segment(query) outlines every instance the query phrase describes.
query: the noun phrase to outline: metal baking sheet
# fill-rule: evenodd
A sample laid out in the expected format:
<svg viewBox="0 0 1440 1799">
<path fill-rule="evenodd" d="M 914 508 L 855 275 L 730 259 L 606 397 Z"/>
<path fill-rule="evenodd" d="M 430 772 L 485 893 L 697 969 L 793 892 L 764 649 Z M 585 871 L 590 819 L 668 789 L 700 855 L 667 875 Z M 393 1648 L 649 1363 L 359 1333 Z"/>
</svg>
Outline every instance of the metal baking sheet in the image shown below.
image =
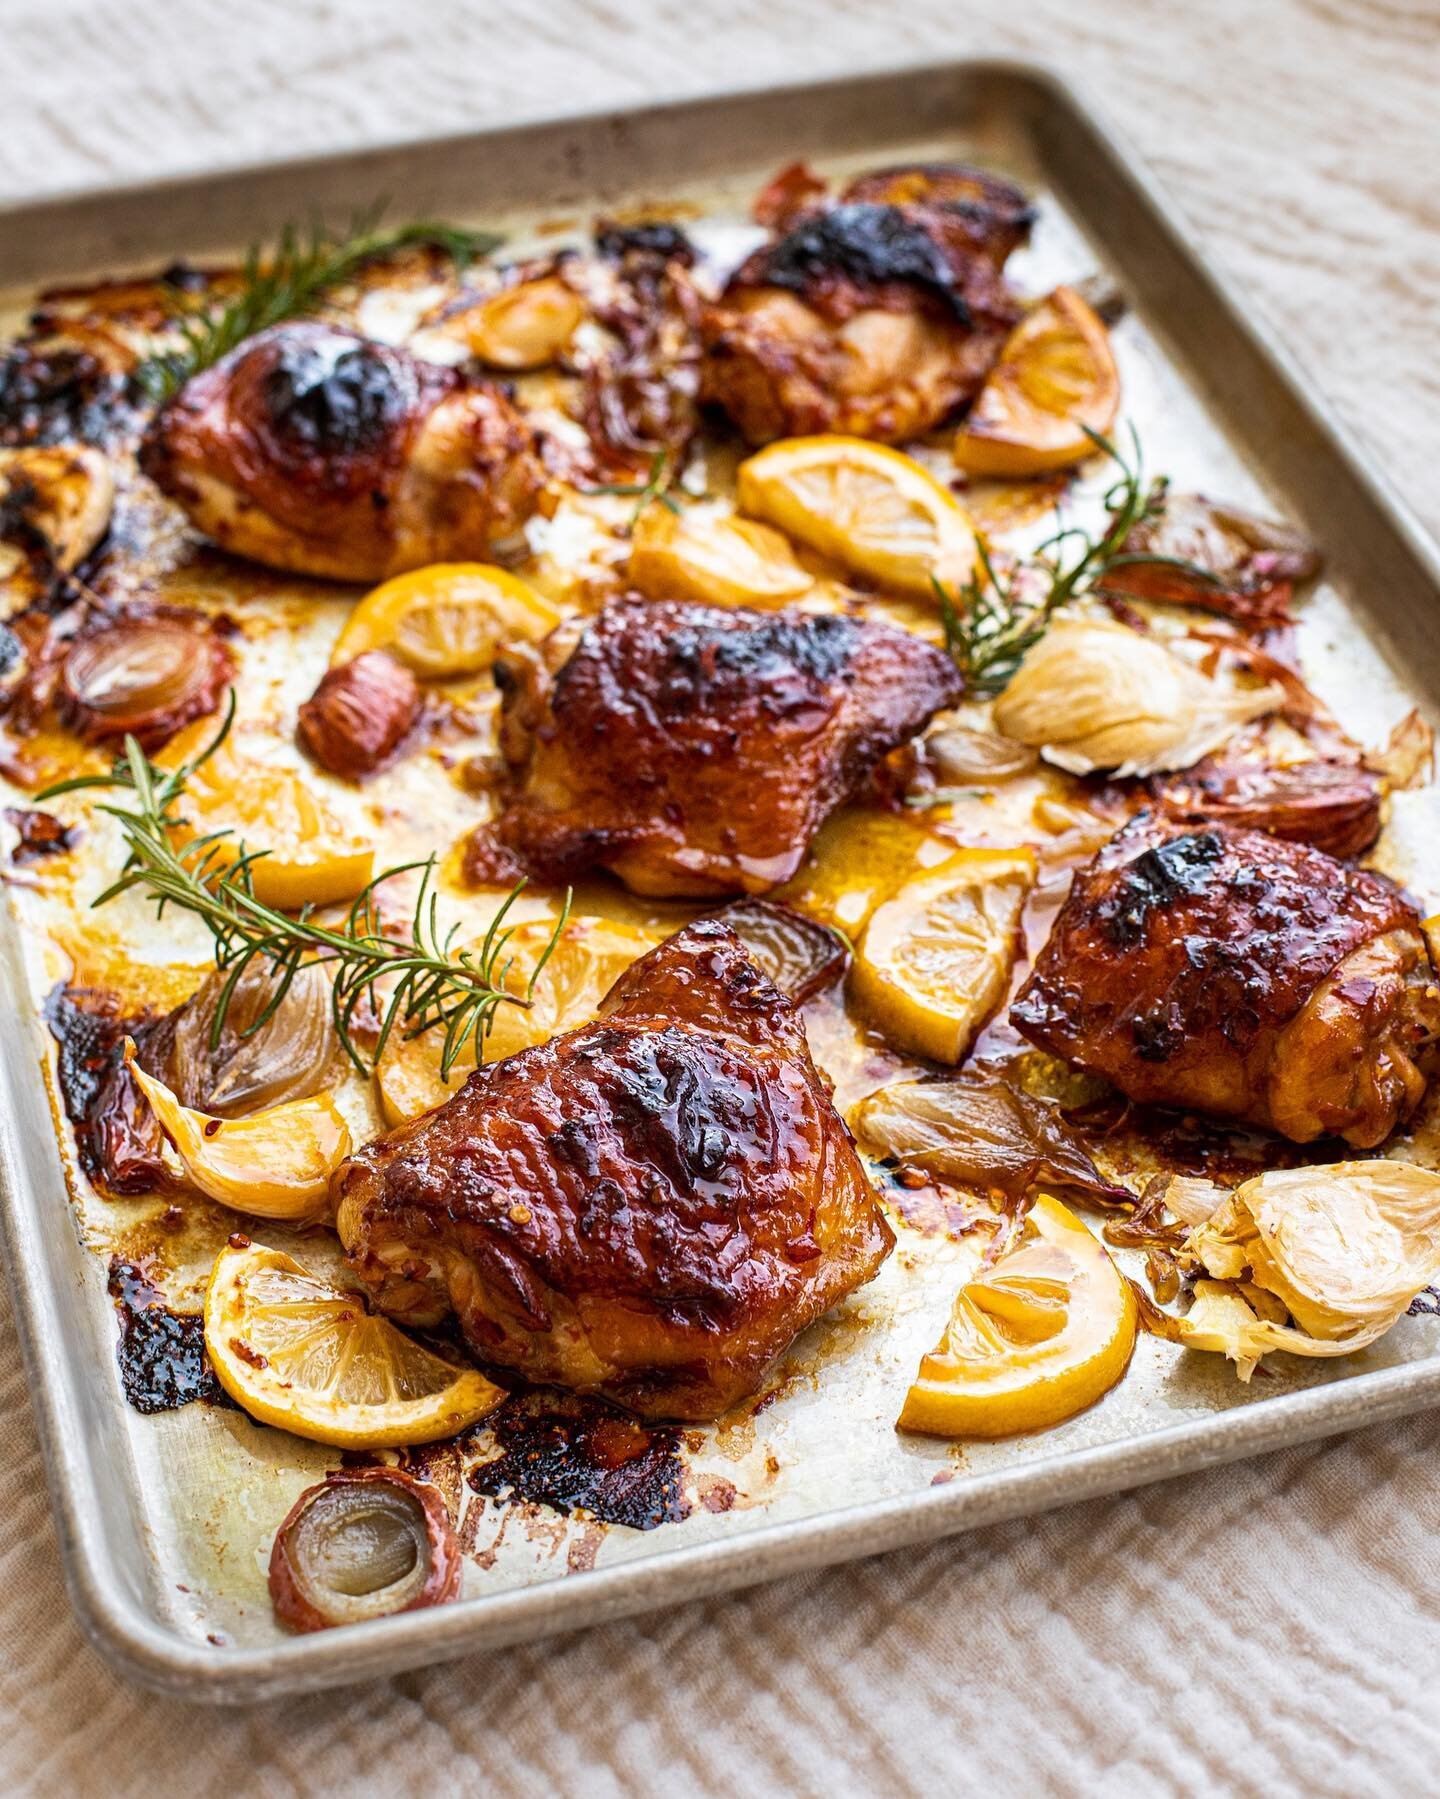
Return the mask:
<svg viewBox="0 0 1440 1799">
<path fill-rule="evenodd" d="M 1440 1340 L 1434 1320 L 1409 1319 L 1369 1351 L 1341 1362 L 1277 1362 L 1271 1376 L 1242 1389 L 1226 1364 L 1142 1336 L 1131 1375 L 1100 1406 L 1037 1438 L 965 1447 L 897 1436 L 892 1424 L 920 1351 L 933 1340 L 959 1277 L 955 1245 L 907 1236 L 879 1279 L 799 1340 L 766 1407 L 745 1409 L 686 1451 L 697 1498 L 707 1480 L 730 1487 L 729 1506 L 645 1533 L 509 1512 L 473 1495 L 465 1524 L 473 1549 L 461 1603 L 316 1637 L 286 1638 L 272 1622 L 262 1566 L 277 1519 L 333 1455 L 207 1406 L 147 1419 L 126 1408 L 114 1370 L 115 1319 L 89 1213 L 68 1196 L 43 1072 L 50 1044 L 34 1009 L 35 951 L 8 912 L 0 926 L 0 1180 L 5 1248 L 71 1595 L 90 1639 L 124 1673 L 185 1698 L 241 1702 L 374 1676 L 922 1540 L 1402 1414 L 1440 1401 Z M 1139 423 L 1152 467 L 1241 503 L 1262 504 L 1307 526 L 1328 553 L 1328 582 L 1307 601 L 1302 639 L 1310 680 L 1355 733 L 1375 742 L 1413 704 L 1440 711 L 1440 563 L 1434 546 L 1353 453 L 1249 307 L 1226 293 L 1129 150 L 1059 78 L 1035 67 L 968 61 L 618 115 L 587 117 L 121 192 L 70 197 L 0 213 L 0 280 L 17 288 L 230 250 L 312 209 L 336 216 L 387 193 L 407 215 L 431 213 L 518 229 L 636 201 L 702 200 L 707 213 L 739 215 L 765 177 L 800 156 L 833 173 L 919 155 L 979 159 L 1022 181 L 1042 208 L 1035 243 L 1011 265 L 1025 288 L 1104 269 L 1119 282 L 1132 308 L 1115 335 L 1129 413 Z M 1432 902 L 1440 898 L 1440 837 L 1433 794 L 1398 795 L 1386 864 Z"/>
</svg>

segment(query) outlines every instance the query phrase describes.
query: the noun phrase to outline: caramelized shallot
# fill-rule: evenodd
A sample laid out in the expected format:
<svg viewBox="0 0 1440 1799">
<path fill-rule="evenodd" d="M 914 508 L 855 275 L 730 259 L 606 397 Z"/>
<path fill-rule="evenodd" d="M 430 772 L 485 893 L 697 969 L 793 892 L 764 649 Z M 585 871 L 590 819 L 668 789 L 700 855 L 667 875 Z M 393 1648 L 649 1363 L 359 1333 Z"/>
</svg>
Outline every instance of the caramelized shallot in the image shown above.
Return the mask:
<svg viewBox="0 0 1440 1799">
<path fill-rule="evenodd" d="M 370 650 L 327 672 L 312 695 L 298 710 L 297 736 L 301 746 L 318 765 L 339 777 L 353 779 L 372 773 L 393 755 L 415 724 L 421 709 L 420 689 L 412 672 L 386 650 Z"/>
<path fill-rule="evenodd" d="M 233 675 L 232 654 L 199 614 L 191 619 L 175 612 L 137 611 L 116 614 L 79 636 L 68 652 L 61 672 L 61 708 L 67 723 L 88 741 L 103 742 L 133 735 L 148 754 L 161 747 L 181 727 L 213 711 Z"/>
<path fill-rule="evenodd" d="M 1122 546 L 1122 559 L 1104 571 L 1104 591 L 1148 600 L 1201 607 L 1249 624 L 1266 624 L 1285 620 L 1294 584 L 1313 578 L 1321 568 L 1321 555 L 1297 529 L 1194 494 L 1169 494 L 1158 516 L 1148 515 L 1129 532 Z"/>
<path fill-rule="evenodd" d="M 779 903 L 759 898 L 746 898 L 727 907 L 717 916 L 734 931 L 763 972 L 795 1005 L 800 1005 L 842 977 L 850 956 L 844 940 L 832 929 Z"/>
<path fill-rule="evenodd" d="M 1319 758 L 1283 766 L 1238 762 L 1216 755 L 1163 785 L 1160 795 L 1166 816 L 1184 822 L 1213 822 L 1262 831 L 1287 840 L 1303 842 L 1343 860 L 1359 856 L 1374 843 L 1381 829 L 1384 783 L 1379 775 L 1356 763 Z"/>
<path fill-rule="evenodd" d="M 973 1189 L 998 1190 L 1014 1201 L 1041 1184 L 1080 1191 L 1108 1200 L 1131 1201 L 1130 1191 L 1105 1179 L 1054 1103 L 1022 1092 L 1000 1076 L 976 1070 L 946 1080 L 901 1082 L 871 1095 L 854 1108 L 849 1121 L 863 1146 Z"/>
<path fill-rule="evenodd" d="M 332 1027 L 330 985 L 318 967 L 301 968 L 275 1005 L 277 977 L 272 965 L 255 960 L 248 964 L 235 982 L 218 1039 L 212 1035 L 217 1005 L 232 976 L 217 969 L 172 1017 L 171 1045 L 165 1070 L 168 1085 L 186 1107 L 224 1118 L 233 1118 L 315 1095 L 333 1086 L 339 1053 Z"/>
<path fill-rule="evenodd" d="M 434 1488 L 393 1467 L 376 1467 L 329 1473 L 324 1482 L 303 1492 L 277 1530 L 269 1563 L 269 1590 L 277 1619 L 290 1630 L 303 1633 L 447 1603 L 459 1594 L 462 1566 L 461 1551 L 442 1499 Z"/>
</svg>

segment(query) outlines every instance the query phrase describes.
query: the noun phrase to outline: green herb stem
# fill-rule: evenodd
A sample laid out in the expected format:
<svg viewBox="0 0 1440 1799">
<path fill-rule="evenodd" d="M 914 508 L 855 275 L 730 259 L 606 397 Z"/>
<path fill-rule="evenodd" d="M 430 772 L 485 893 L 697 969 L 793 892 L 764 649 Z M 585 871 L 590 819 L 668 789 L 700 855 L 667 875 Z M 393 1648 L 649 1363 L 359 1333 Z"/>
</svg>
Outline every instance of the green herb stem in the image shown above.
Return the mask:
<svg viewBox="0 0 1440 1799">
<path fill-rule="evenodd" d="M 1086 431 L 1094 443 L 1117 467 L 1118 476 L 1103 496 L 1107 523 L 1097 535 L 1077 525 L 1062 525 L 1005 579 L 999 574 L 983 542 L 976 546 L 980 568 L 955 595 L 948 594 L 937 578 L 931 577 L 941 611 L 947 649 L 964 677 L 968 694 L 991 698 L 1005 689 L 1029 649 L 1043 637 L 1056 611 L 1094 591 L 1112 569 L 1143 564 L 1181 569 L 1201 584 L 1220 586 L 1216 576 L 1192 563 L 1159 554 L 1126 552 L 1123 547 L 1133 530 L 1162 512 L 1169 483 L 1162 477 L 1146 483 L 1138 434 L 1130 426 L 1131 452 L 1128 460 L 1107 437 Z"/>
<path fill-rule="evenodd" d="M 478 1064 L 486 1035 L 501 1004 L 526 1007 L 569 918 L 570 897 L 522 992 L 511 992 L 505 983 L 514 961 L 506 952 L 516 927 L 506 921 L 525 884 L 522 880 L 506 897 L 478 946 L 456 946 L 458 924 L 442 931 L 434 882 L 435 858 L 385 870 L 354 900 L 340 925 L 322 924 L 309 906 L 292 915 L 265 904 L 255 894 L 252 869 L 269 852 L 250 848 L 226 828 L 192 838 L 177 850 L 173 834 L 183 821 L 175 810 L 189 777 L 220 747 L 233 721 L 234 696 L 217 736 L 194 759 L 171 772 L 156 767 L 131 737 L 109 774 L 68 780 L 46 790 L 41 799 L 87 789 L 113 790 L 132 796 L 133 805 L 101 804 L 96 809 L 118 821 L 128 850 L 121 874 L 92 904 L 98 907 L 133 889 L 153 899 L 158 917 L 171 905 L 200 918 L 214 937 L 216 966 L 226 973 L 212 1026 L 212 1044 L 218 1045 L 230 1003 L 245 971 L 258 957 L 272 964 L 277 980 L 268 1003 L 248 1035 L 272 1018 L 297 975 L 307 968 L 324 967 L 331 975 L 333 1024 L 339 1041 L 360 1073 L 370 1073 L 395 1029 L 408 1038 L 443 1028 L 441 1072 L 446 1079 L 468 1044 Z M 381 885 L 417 868 L 423 872 L 407 933 L 393 936 L 380 919 L 376 896 Z M 378 1036 L 368 1060 L 354 1041 L 358 1008 L 367 1000 L 379 1020 Z"/>
<path fill-rule="evenodd" d="M 444 223 L 420 221 L 384 231 L 378 228 L 379 208 L 354 216 L 347 230 L 336 234 L 317 222 L 306 231 L 287 224 L 273 250 L 252 245 L 242 266 L 239 290 L 222 304 L 202 302 L 195 309 L 180 313 L 175 321 L 179 339 L 175 348 L 157 354 L 140 366 L 140 381 L 148 396 L 159 403 L 169 399 L 194 375 L 215 364 L 246 339 L 274 325 L 312 313 L 326 295 L 372 261 L 409 247 L 428 246 L 446 253 L 460 273 L 476 258 L 490 253 L 503 240 L 493 232 L 464 230 Z"/>
</svg>

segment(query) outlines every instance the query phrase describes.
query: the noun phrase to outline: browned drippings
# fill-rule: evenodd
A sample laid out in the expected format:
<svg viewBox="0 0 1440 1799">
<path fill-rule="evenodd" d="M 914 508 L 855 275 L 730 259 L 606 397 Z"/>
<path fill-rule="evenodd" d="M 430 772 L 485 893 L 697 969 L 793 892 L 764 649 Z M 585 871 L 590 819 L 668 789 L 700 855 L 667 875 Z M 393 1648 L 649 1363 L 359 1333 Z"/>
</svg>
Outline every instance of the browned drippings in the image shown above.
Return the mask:
<svg viewBox="0 0 1440 1799">
<path fill-rule="evenodd" d="M 198 1313 L 180 1312 L 171 1307 L 155 1279 L 153 1265 L 147 1261 L 135 1263 L 116 1256 L 109 1263 L 108 1289 L 114 1300 L 121 1328 L 117 1354 L 123 1388 L 131 1406 L 148 1415 L 177 1408 L 198 1399 L 230 1403 L 213 1375 L 205 1355 L 203 1317 Z"/>
<path fill-rule="evenodd" d="M 476 1492 L 507 1501 L 541 1503 L 562 1512 L 583 1513 L 603 1522 L 644 1530 L 687 1518 L 691 1507 L 685 1496 L 685 1466 L 679 1455 L 680 1431 L 672 1426 L 643 1426 L 600 1402 L 576 1397 L 537 1394 L 512 1398 L 486 1420 L 477 1436 L 491 1435 L 501 1454 L 469 1470 L 468 1483 Z"/>
<path fill-rule="evenodd" d="M 929 1177 L 919 1170 L 903 1166 L 893 1171 L 891 1180 L 878 1190 L 883 1201 L 897 1213 L 907 1226 L 924 1236 L 960 1241 L 976 1231 L 996 1231 L 1000 1222 L 996 1207 L 978 1196 Z"/>
<path fill-rule="evenodd" d="M 127 1035 L 135 1038 L 142 1064 L 149 1066 L 147 1053 L 156 1034 L 169 1027 L 168 1019 L 154 1020 L 149 1014 L 127 1015 L 118 996 L 105 991 L 57 986 L 47 997 L 43 1014 L 58 1045 L 57 1080 L 66 1115 L 72 1124 L 81 1170 L 107 1196 L 145 1194 L 159 1189 L 167 1179 L 160 1128 L 123 1061 L 122 1044 Z"/>
<path fill-rule="evenodd" d="M 11 851 L 11 861 L 22 866 L 66 852 L 74 846 L 80 835 L 78 827 L 68 827 L 52 814 L 39 810 L 20 808 L 6 808 L 4 814 L 5 820 L 17 829 L 19 839 Z"/>
</svg>

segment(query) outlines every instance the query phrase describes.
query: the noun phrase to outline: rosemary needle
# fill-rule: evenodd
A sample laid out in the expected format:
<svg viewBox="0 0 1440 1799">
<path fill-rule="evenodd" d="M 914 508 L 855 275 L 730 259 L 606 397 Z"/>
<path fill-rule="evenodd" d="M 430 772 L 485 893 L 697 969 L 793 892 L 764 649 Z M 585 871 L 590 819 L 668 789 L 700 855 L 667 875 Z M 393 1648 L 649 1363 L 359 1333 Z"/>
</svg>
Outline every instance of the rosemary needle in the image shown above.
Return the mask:
<svg viewBox="0 0 1440 1799">
<path fill-rule="evenodd" d="M 671 468 L 669 453 L 662 448 L 653 455 L 647 477 L 643 482 L 601 484 L 581 489 L 584 494 L 635 497 L 637 502 L 623 530 L 626 536 L 633 532 L 641 517 L 651 504 L 658 503 L 677 516 L 682 510 L 670 491 L 680 470 Z"/>
<path fill-rule="evenodd" d="M 271 1019 L 300 971 L 322 966 L 332 974 L 332 1022 L 341 1045 L 360 1073 L 370 1074 L 394 1029 L 409 1037 L 442 1028 L 441 1078 L 447 1078 L 468 1044 L 478 1064 L 484 1039 L 501 1004 L 526 1006 L 569 918 L 569 891 L 551 937 L 521 993 L 509 992 L 505 981 L 514 961 L 505 952 L 516 927 L 506 921 L 525 884 L 522 880 L 506 897 L 478 946 L 456 946 L 457 924 L 441 932 L 434 882 L 435 859 L 388 868 L 363 890 L 339 925 L 321 924 L 308 906 L 291 915 L 262 903 L 255 895 L 250 869 L 268 852 L 250 848 L 225 828 L 190 839 L 179 854 L 172 838 L 186 781 L 223 743 L 234 717 L 234 694 L 216 737 L 191 761 L 170 772 L 156 767 L 131 736 L 109 774 L 66 780 L 46 790 L 41 799 L 89 788 L 131 795 L 133 804 L 101 804 L 96 809 L 119 822 L 128 853 L 119 877 L 92 903 L 97 907 L 128 891 L 139 890 L 154 901 L 158 917 L 171 905 L 200 918 L 214 936 L 216 965 L 225 975 L 210 1035 L 217 1046 L 237 984 L 256 957 L 271 962 L 277 977 L 269 1002 L 248 1035 Z M 384 883 L 418 868 L 423 872 L 407 933 L 392 936 L 379 917 L 375 895 Z M 367 1061 L 354 1040 L 357 1009 L 367 999 L 380 1021 L 377 1041 Z"/>
<path fill-rule="evenodd" d="M 990 698 L 1005 689 L 1027 651 L 1043 636 L 1058 608 L 1093 591 L 1108 570 L 1141 563 L 1181 568 L 1203 584 L 1221 585 L 1212 573 L 1182 559 L 1156 554 L 1124 553 L 1122 546 L 1133 530 L 1162 511 L 1168 486 L 1164 477 L 1145 483 L 1139 438 L 1131 425 L 1131 456 L 1127 459 L 1108 438 L 1087 430 L 1093 444 L 1115 464 L 1119 474 L 1104 496 L 1107 524 L 1097 536 L 1076 525 L 1060 527 L 1005 579 L 999 575 L 983 542 L 977 544 L 980 569 L 952 596 L 933 575 L 932 582 L 940 606 L 947 650 L 964 677 L 968 694 Z"/>
<path fill-rule="evenodd" d="M 239 291 L 220 305 L 202 303 L 194 310 L 180 313 L 175 321 L 179 345 L 148 359 L 138 370 L 141 386 L 150 398 L 160 403 L 168 399 L 193 376 L 216 363 L 247 338 L 274 325 L 311 313 L 329 291 L 354 275 L 364 264 L 410 246 L 430 246 L 446 253 L 461 273 L 473 259 L 489 253 L 503 240 L 494 233 L 468 230 L 425 220 L 383 231 L 378 228 L 379 208 L 353 217 L 347 230 L 336 234 L 317 223 L 304 233 L 294 225 L 286 225 L 273 251 L 252 245 L 241 268 Z"/>
</svg>

